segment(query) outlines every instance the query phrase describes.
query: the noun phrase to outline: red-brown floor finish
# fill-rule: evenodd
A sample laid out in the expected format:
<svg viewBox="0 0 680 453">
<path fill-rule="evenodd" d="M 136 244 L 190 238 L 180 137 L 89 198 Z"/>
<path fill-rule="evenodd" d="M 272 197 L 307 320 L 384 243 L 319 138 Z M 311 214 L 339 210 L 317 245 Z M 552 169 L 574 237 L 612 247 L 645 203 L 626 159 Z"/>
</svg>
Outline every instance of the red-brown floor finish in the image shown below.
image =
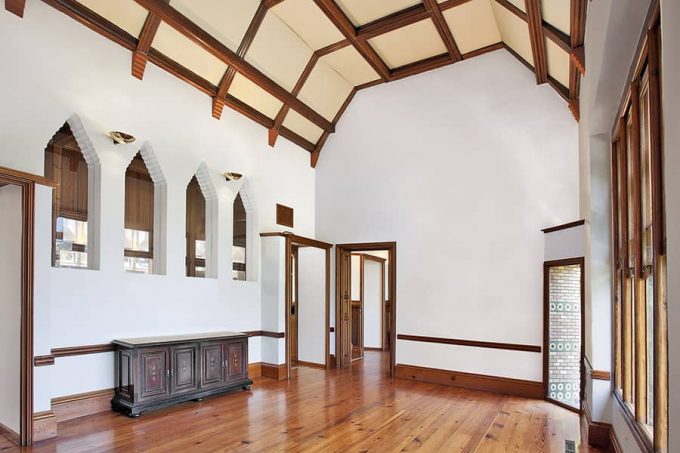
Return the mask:
<svg viewBox="0 0 680 453">
<path fill-rule="evenodd" d="M 38 443 L 24 451 L 41 452 L 248 452 L 405 452 L 418 450 L 425 452 L 565 452 L 565 439 L 580 442 L 578 415 L 546 402 L 423 383 L 387 378 L 386 354 L 368 351 L 365 360 L 356 361 L 350 369 L 329 371 L 300 367 L 294 370 L 291 381 L 277 381 L 261 378 L 256 379 L 252 390 L 185 404 L 145 414 L 135 420 L 113 412 L 85 417 L 61 423 L 58 438 Z M 20 451 L 0 438 L 0 452 Z M 586 446 L 578 446 L 577 452 L 597 452 Z"/>
</svg>

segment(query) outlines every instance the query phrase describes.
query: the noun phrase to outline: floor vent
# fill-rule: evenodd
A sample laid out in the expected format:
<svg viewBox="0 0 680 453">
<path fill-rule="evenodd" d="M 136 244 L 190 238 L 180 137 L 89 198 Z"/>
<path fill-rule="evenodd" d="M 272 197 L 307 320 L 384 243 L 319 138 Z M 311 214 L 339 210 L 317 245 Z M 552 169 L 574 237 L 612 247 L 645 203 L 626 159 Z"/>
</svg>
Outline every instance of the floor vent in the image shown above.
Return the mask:
<svg viewBox="0 0 680 453">
<path fill-rule="evenodd" d="M 566 440 L 565 443 L 565 453 L 576 453 L 576 448 L 575 441 L 571 440 Z"/>
</svg>

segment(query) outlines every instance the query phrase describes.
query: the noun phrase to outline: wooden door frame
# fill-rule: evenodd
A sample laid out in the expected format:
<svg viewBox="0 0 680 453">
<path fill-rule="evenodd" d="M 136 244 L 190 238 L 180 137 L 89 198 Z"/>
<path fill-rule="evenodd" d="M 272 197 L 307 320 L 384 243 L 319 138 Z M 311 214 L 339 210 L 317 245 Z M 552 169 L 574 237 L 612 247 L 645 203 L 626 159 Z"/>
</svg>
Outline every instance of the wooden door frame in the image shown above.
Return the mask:
<svg viewBox="0 0 680 453">
<path fill-rule="evenodd" d="M 584 257 L 571 258 L 545 261 L 543 267 L 543 352 L 543 391 L 545 400 L 559 406 L 578 413 L 581 413 L 583 409 L 581 405 L 584 398 L 585 386 L 585 369 L 584 365 L 585 355 L 585 262 Z M 580 322 L 581 326 L 579 367 L 580 371 L 579 408 L 575 408 L 555 400 L 549 398 L 549 329 L 550 325 L 549 320 L 549 305 L 550 301 L 549 286 L 549 270 L 553 267 L 565 266 L 567 265 L 576 265 L 580 266 L 581 273 L 580 278 Z"/>
<path fill-rule="evenodd" d="M 274 233 L 272 234 L 285 237 L 285 329 L 286 379 L 290 378 L 291 374 L 290 347 L 291 349 L 290 336 L 291 325 L 290 314 L 292 298 L 291 259 L 293 245 L 312 247 L 324 250 L 325 254 L 325 336 L 325 360 L 324 367 L 329 369 L 330 361 L 330 353 L 328 333 L 330 329 L 330 317 L 329 313 L 330 297 L 330 249 L 334 246 L 328 243 L 290 233 Z M 297 341 L 299 341 L 299 331 L 298 333 Z M 299 349 L 298 351 L 298 363 L 299 361 Z M 299 299 L 297 302 L 299 308 Z"/>
<path fill-rule="evenodd" d="M 364 255 L 361 253 L 352 252 L 350 255 L 350 273 L 349 271 L 350 281 L 350 344 L 351 344 L 352 329 L 353 325 L 352 320 L 352 304 L 354 301 L 351 295 L 351 291 L 352 283 L 351 279 L 352 275 L 352 268 L 351 257 L 355 256 L 359 258 L 359 289 L 360 319 L 360 324 L 358 332 L 359 344 L 358 343 L 359 357 L 353 357 L 350 353 L 350 361 L 359 360 L 364 358 L 364 340 L 363 336 L 364 318 Z"/>
<path fill-rule="evenodd" d="M 365 260 L 373 261 L 380 264 L 381 272 L 381 292 L 380 315 L 380 341 L 381 345 L 380 350 L 384 350 L 386 345 L 385 340 L 384 322 L 385 314 L 385 265 L 386 259 L 368 254 L 364 253 L 362 254 L 361 283 L 362 310 L 365 309 L 365 296 L 364 292 L 365 280 Z M 362 330 L 365 326 L 363 319 L 363 311 L 362 314 Z M 362 334 L 362 341 L 366 340 L 365 339 Z M 363 349 L 366 349 L 365 344 L 363 344 Z"/>
<path fill-rule="evenodd" d="M 20 358 L 20 426 L 19 441 L 22 447 L 32 445 L 33 423 L 33 375 L 34 285 L 34 225 L 35 203 L 35 185 L 39 184 L 51 187 L 56 187 L 55 183 L 43 177 L 3 167 L 0 167 L 0 183 L 19 186 L 22 190 L 22 282 Z"/>
<path fill-rule="evenodd" d="M 394 376 L 396 357 L 396 306 L 397 300 L 396 290 L 397 242 L 375 242 L 371 243 L 358 243 L 336 244 L 336 264 L 335 307 L 336 311 L 335 334 L 336 368 L 351 366 L 351 360 L 347 359 L 352 352 L 345 349 L 350 332 L 344 330 L 341 320 L 342 289 L 340 285 L 343 267 L 342 253 L 364 252 L 388 250 L 388 268 L 390 311 L 390 329 L 391 335 L 389 352 L 390 360 L 389 375 Z"/>
</svg>

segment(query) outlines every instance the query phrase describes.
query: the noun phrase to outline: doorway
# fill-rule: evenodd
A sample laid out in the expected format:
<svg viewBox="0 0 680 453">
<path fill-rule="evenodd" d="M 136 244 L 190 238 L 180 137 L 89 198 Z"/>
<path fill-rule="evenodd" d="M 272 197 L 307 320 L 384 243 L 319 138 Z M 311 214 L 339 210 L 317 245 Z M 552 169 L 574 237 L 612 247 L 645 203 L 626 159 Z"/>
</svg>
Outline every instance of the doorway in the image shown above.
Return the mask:
<svg viewBox="0 0 680 453">
<path fill-rule="evenodd" d="M 0 434 L 22 447 L 32 443 L 33 386 L 33 256 L 35 181 L 52 186 L 52 184 L 41 177 L 0 167 L 0 238 L 3 257 L 0 275 L 0 337 L 6 351 L 1 359 L 0 372 Z"/>
<path fill-rule="evenodd" d="M 337 367 L 342 368 L 351 366 L 352 361 L 362 358 L 366 350 L 389 350 L 389 375 L 394 376 L 396 337 L 396 242 L 383 242 L 381 243 L 361 243 L 336 245 L 336 254 L 335 348 Z"/>
<path fill-rule="evenodd" d="M 584 257 L 544 262 L 544 364 L 543 377 L 544 393 L 547 400 L 573 411 L 580 412 L 584 388 L 583 362 L 584 326 Z"/>
</svg>

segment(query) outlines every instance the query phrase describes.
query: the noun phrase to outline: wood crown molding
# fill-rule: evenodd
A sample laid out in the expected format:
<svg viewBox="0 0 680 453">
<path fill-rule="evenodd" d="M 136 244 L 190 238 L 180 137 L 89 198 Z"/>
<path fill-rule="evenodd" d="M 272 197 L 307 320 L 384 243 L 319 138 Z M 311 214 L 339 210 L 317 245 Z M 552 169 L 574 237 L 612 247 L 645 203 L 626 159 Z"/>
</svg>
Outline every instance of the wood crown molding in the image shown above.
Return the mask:
<svg viewBox="0 0 680 453">
<path fill-rule="evenodd" d="M 504 343 L 469 340 L 435 337 L 421 336 L 414 335 L 398 334 L 396 339 L 401 340 L 454 345 L 463 346 L 483 348 L 497 349 L 528 352 L 536 353 L 540 353 L 542 349 L 541 346 Z"/>
<path fill-rule="evenodd" d="M 585 219 L 575 221 L 566 223 L 542 229 L 541 231 L 544 233 L 549 233 L 566 229 L 568 229 L 583 225 L 586 223 Z"/>
<path fill-rule="evenodd" d="M 396 364 L 395 373 L 396 378 L 447 385 L 469 389 L 536 399 L 543 399 L 543 383 L 540 382 L 462 372 L 401 364 Z"/>
<path fill-rule="evenodd" d="M 93 354 L 99 353 L 112 352 L 114 351 L 114 346 L 111 342 L 106 344 L 99 344 L 68 347 L 53 348 L 51 351 L 51 355 L 55 357 L 55 358 L 73 356 Z"/>
<path fill-rule="evenodd" d="M 55 361 L 55 356 L 53 355 L 44 355 L 42 356 L 35 356 L 33 362 L 35 367 L 48 366 L 54 365 Z"/>
</svg>

